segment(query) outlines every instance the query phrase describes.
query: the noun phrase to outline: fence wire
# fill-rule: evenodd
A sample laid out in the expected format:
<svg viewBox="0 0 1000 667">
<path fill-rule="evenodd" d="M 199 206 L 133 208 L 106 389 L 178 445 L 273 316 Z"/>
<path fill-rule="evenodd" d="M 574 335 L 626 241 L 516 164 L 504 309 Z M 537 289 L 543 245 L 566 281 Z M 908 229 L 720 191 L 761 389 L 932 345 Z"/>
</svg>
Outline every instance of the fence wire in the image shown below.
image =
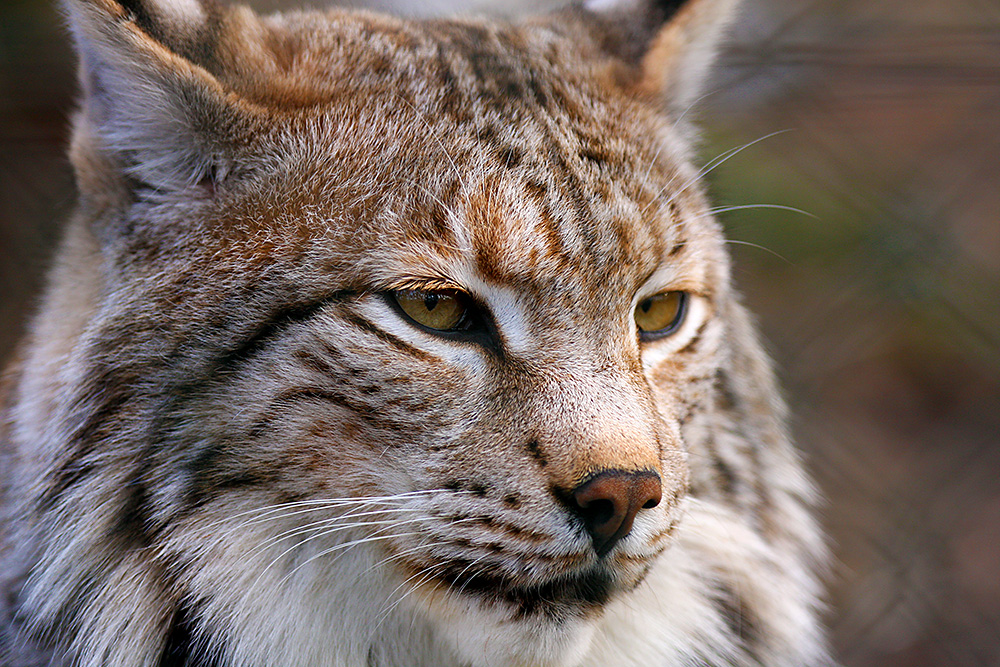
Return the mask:
<svg viewBox="0 0 1000 667">
<path fill-rule="evenodd" d="M 830 618 L 840 661 L 853 666 L 999 665 L 1000 657 L 1000 5 L 992 2 L 787 2 L 772 0 L 754 4 L 757 19 L 738 26 L 737 42 L 725 53 L 717 97 L 704 115 L 713 134 L 709 149 L 719 151 L 780 129 L 791 129 L 725 165 L 714 186 L 732 204 L 763 202 L 791 205 L 816 215 L 811 219 L 773 211 L 732 213 L 726 217 L 731 236 L 752 245 L 735 246 L 739 279 L 771 342 L 796 414 L 795 431 L 827 499 L 823 514 L 837 559 Z"/>
</svg>

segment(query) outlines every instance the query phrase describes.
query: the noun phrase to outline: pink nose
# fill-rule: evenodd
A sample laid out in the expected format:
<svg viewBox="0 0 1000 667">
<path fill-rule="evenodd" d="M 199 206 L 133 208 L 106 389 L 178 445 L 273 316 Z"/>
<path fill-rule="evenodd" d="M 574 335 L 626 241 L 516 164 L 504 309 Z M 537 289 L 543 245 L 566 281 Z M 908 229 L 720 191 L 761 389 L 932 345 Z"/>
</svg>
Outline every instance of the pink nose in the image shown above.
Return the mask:
<svg viewBox="0 0 1000 667">
<path fill-rule="evenodd" d="M 571 507 L 581 518 L 592 539 L 595 551 L 603 557 L 623 538 L 629 533 L 638 510 L 652 508 L 659 504 L 662 494 L 660 477 L 652 471 L 605 470 L 591 477 L 572 492 Z"/>
</svg>

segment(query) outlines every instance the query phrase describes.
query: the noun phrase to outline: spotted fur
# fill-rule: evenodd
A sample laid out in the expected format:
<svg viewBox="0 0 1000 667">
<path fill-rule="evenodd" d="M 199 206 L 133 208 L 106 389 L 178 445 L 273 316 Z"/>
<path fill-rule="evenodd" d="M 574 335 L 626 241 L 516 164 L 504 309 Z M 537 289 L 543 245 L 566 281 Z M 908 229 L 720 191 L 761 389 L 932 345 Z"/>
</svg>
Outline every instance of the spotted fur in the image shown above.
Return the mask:
<svg viewBox="0 0 1000 667">
<path fill-rule="evenodd" d="M 0 627 L 4 665 L 197 667 L 695 665 L 827 665 L 817 612 L 823 547 L 810 513 L 814 495 L 785 434 L 783 409 L 766 359 L 730 282 L 727 255 L 689 153 L 690 129 L 680 116 L 694 100 L 734 1 L 594 1 L 516 24 L 473 19 L 415 22 L 364 12 L 326 11 L 258 17 L 247 9 L 190 0 L 65 0 L 81 62 L 82 98 L 71 151 L 81 195 L 30 337 L 5 381 Z M 639 511 L 629 534 L 601 557 L 570 505 L 573 489 L 607 468 L 657 477 L 662 501 Z M 460 290 L 476 305 L 477 328 L 464 333 L 435 333 L 407 320 L 390 295 L 413 290 Z M 632 317 L 637 301 L 666 290 L 688 293 L 689 308 L 679 330 L 655 339 L 639 335 Z"/>
</svg>

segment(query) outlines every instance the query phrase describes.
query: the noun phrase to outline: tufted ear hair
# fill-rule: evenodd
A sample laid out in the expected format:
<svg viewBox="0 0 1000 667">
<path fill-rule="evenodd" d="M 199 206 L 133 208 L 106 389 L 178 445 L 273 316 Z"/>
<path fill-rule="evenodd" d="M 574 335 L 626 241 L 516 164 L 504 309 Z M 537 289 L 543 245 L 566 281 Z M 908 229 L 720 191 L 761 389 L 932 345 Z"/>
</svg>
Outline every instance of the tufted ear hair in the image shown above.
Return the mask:
<svg viewBox="0 0 1000 667">
<path fill-rule="evenodd" d="M 604 48 L 620 58 L 639 67 L 640 90 L 659 98 L 667 110 L 676 117 L 682 115 L 702 94 L 719 46 L 730 23 L 735 17 L 738 0 L 583 0 L 583 10 L 602 25 Z"/>
<path fill-rule="evenodd" d="M 72 157 L 83 196 L 107 198 L 110 191 L 141 187 L 161 193 L 205 185 L 199 192 L 210 193 L 214 182 L 225 177 L 231 163 L 228 139 L 235 135 L 238 112 L 232 96 L 207 67 L 221 18 L 218 8 L 199 0 L 64 0 L 80 62 L 80 80 L 84 98 L 75 121 Z"/>
</svg>

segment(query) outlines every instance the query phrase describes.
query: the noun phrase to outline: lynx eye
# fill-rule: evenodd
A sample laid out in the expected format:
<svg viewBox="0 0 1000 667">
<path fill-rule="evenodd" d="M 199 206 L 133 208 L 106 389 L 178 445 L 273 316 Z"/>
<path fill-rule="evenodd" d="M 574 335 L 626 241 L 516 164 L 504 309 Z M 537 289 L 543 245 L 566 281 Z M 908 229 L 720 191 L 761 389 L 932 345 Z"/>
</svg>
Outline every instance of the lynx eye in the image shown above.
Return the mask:
<svg viewBox="0 0 1000 667">
<path fill-rule="evenodd" d="M 409 291 L 398 291 L 392 293 L 392 297 L 406 316 L 418 324 L 430 329 L 438 331 L 453 331 L 464 328 L 469 320 L 469 308 L 461 294 L 454 292 Z"/>
<path fill-rule="evenodd" d="M 658 337 L 667 335 L 677 330 L 684 319 L 688 298 L 688 293 L 679 291 L 666 292 L 641 300 L 636 306 L 634 313 L 634 318 L 640 332 L 644 337 Z"/>
</svg>

